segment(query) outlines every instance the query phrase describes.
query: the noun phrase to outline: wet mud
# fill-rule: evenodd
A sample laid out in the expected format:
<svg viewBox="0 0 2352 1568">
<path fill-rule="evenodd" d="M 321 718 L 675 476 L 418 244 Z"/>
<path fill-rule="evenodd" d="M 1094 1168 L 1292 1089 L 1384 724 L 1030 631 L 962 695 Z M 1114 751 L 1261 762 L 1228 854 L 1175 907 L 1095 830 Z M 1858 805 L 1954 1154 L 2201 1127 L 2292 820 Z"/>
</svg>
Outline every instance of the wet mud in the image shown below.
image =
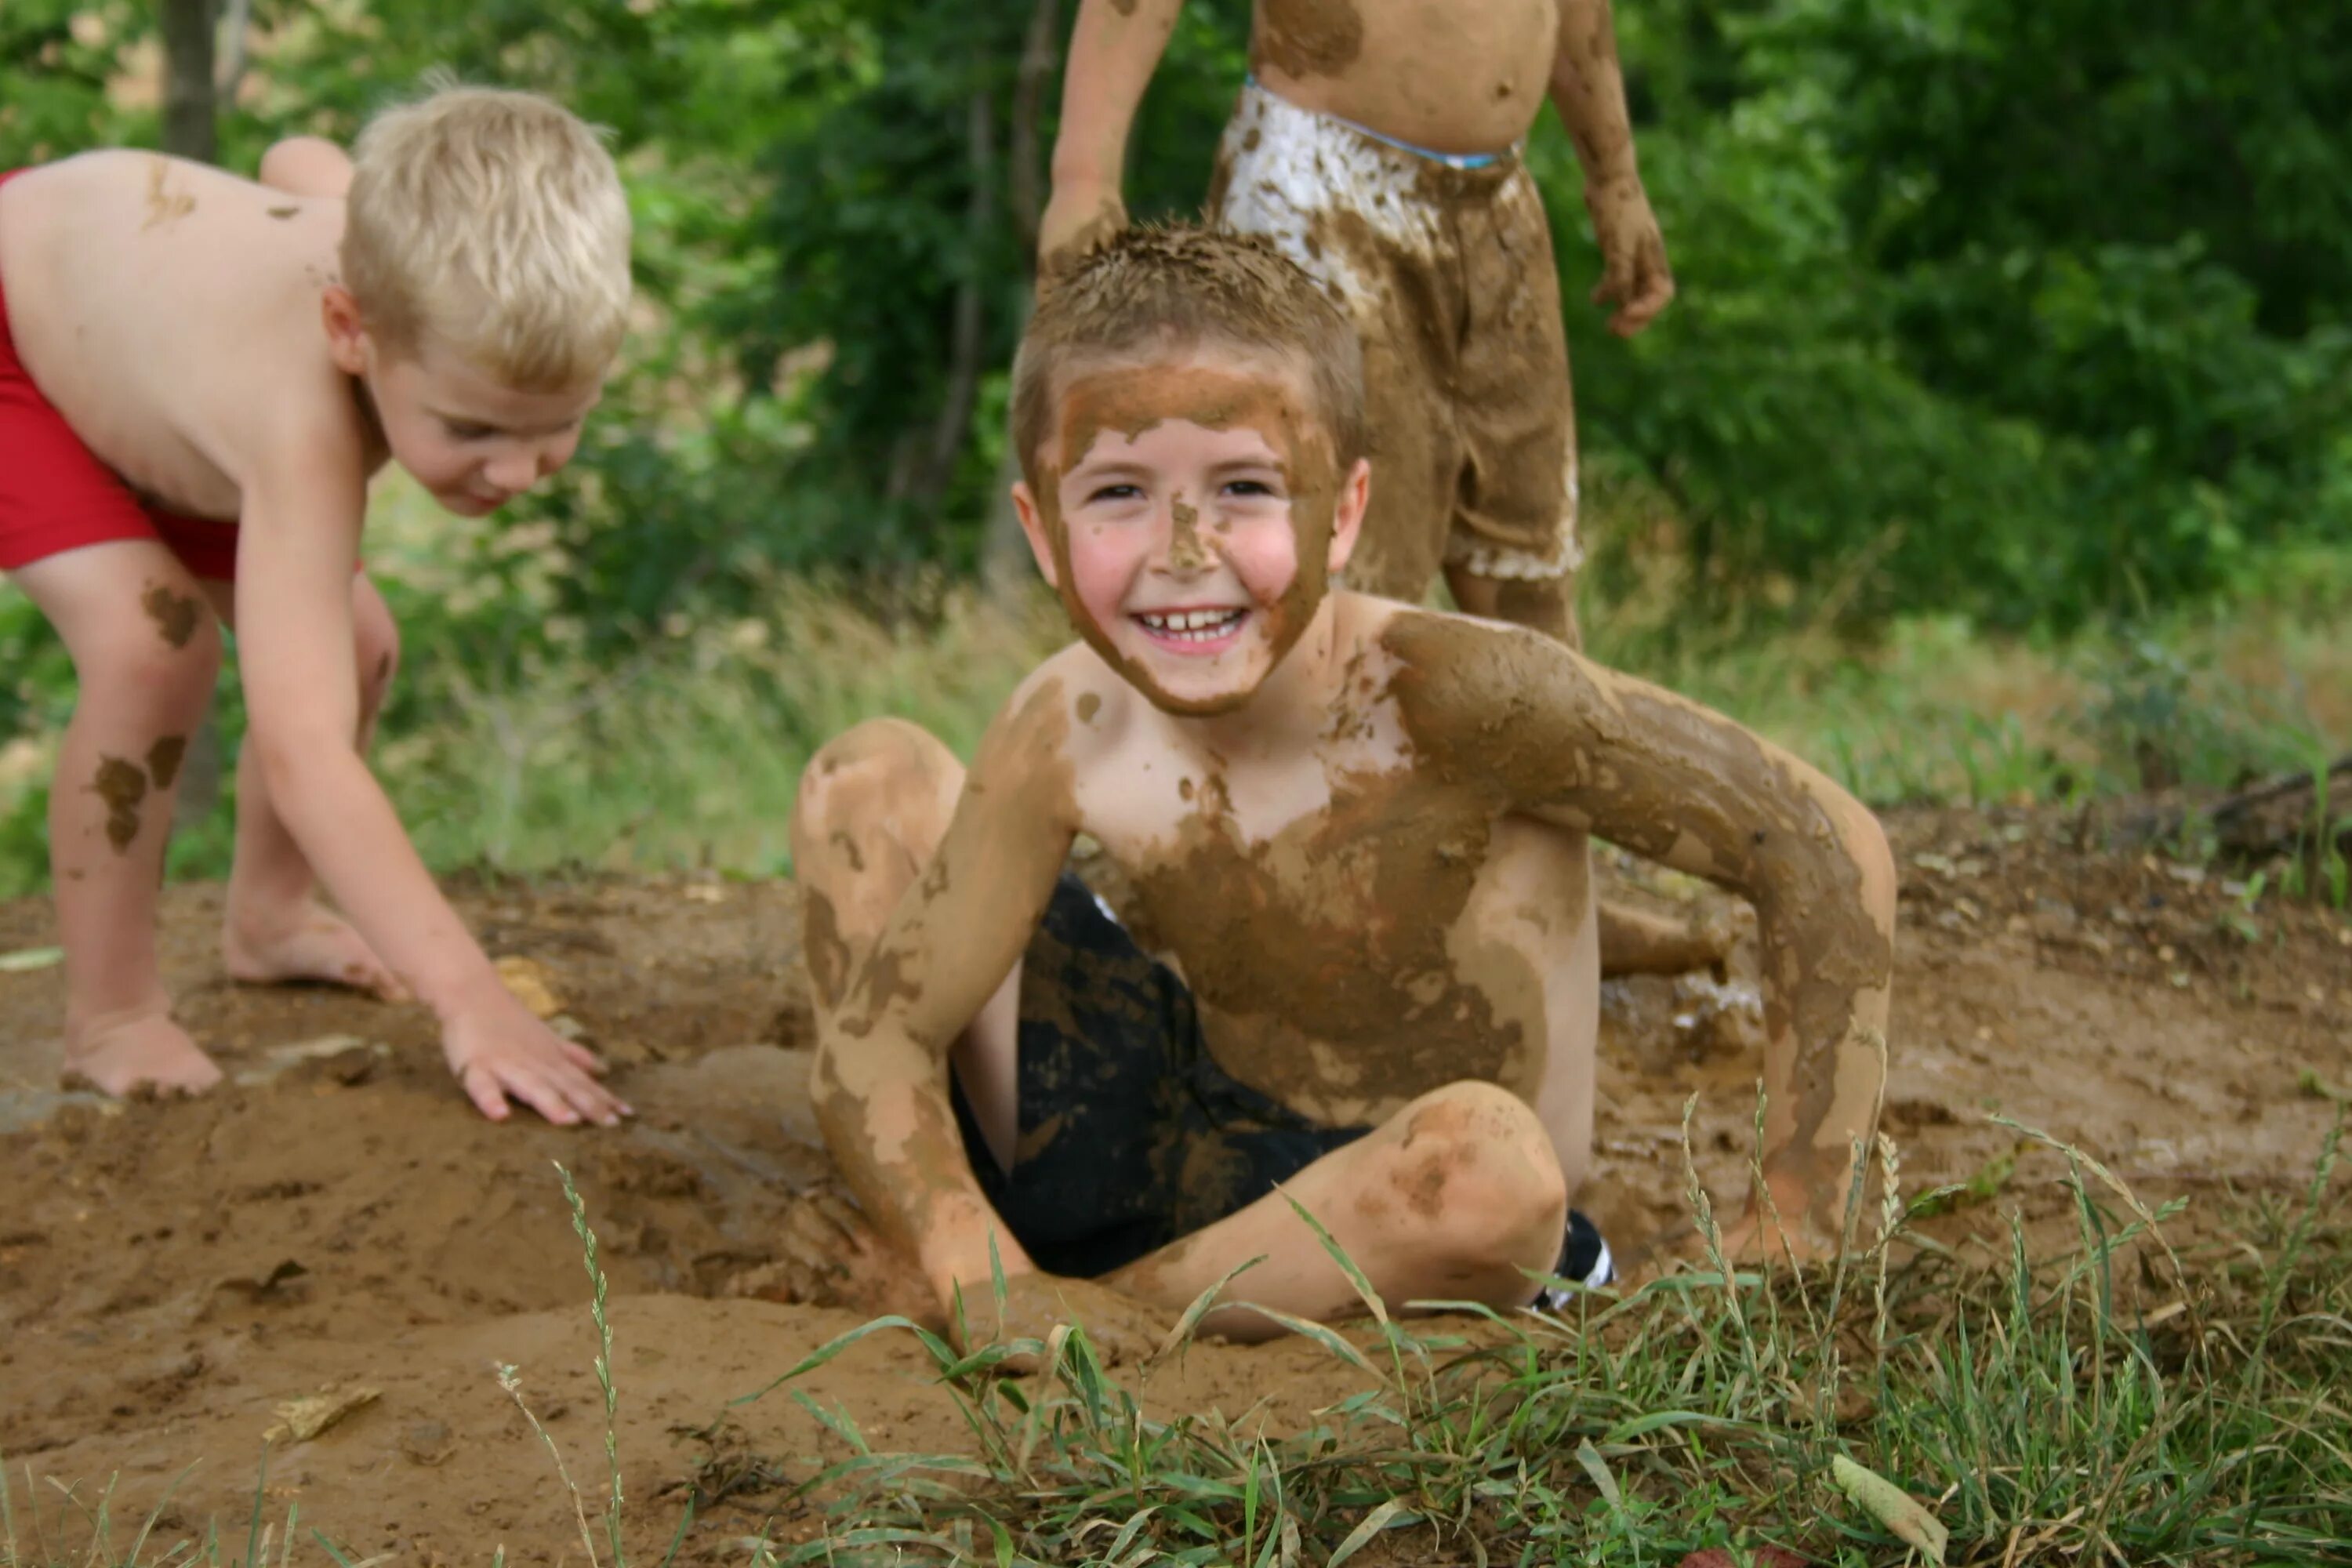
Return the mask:
<svg viewBox="0 0 2352 1568">
<path fill-rule="evenodd" d="M 1363 47 L 1364 28 L 1353 0 L 1258 0 L 1258 25 L 1253 42 L 1253 64 L 1261 68 L 1269 66 L 1293 79 L 1339 76 L 1356 60 Z"/>
<path fill-rule="evenodd" d="M 167 584 L 158 583 L 148 584 L 141 599 L 142 609 L 163 640 L 174 649 L 186 647 L 198 625 L 201 605 L 195 596 L 174 594 Z"/>
<path fill-rule="evenodd" d="M 149 791 L 147 775 L 138 764 L 120 758 L 102 757 L 89 787 L 104 802 L 108 812 L 105 830 L 110 843 L 118 854 L 127 852 L 139 835 L 141 825 L 140 805 Z"/>
<path fill-rule="evenodd" d="M 459 907 L 494 954 L 535 960 L 642 1115 L 616 1131 L 484 1122 L 447 1080 L 426 1011 L 319 989 L 233 987 L 218 972 L 219 889 L 179 886 L 165 892 L 162 956 L 184 1020 L 232 1079 L 201 1100 L 112 1105 L 56 1089 L 62 971 L 0 972 L 0 1454 L 95 1495 L 116 1472 L 115 1516 L 140 1519 L 191 1462 L 161 1530 L 241 1529 L 276 1406 L 326 1391 L 382 1390 L 314 1437 L 272 1448 L 268 1506 L 405 1565 L 479 1561 L 500 1540 L 516 1563 L 551 1564 L 579 1549 L 568 1499 L 492 1370 L 507 1362 L 579 1478 L 602 1476 L 603 1420 L 584 1276 L 551 1159 L 573 1172 L 604 1249 L 630 1549 L 650 1562 L 667 1548 L 690 1475 L 729 1495 L 702 1508 L 682 1560 L 733 1563 L 772 1510 L 782 1543 L 816 1531 L 814 1506 L 788 1495 L 846 1449 L 782 1394 L 730 1409 L 832 1337 L 921 1292 L 881 1254 L 823 1154 L 806 1090 L 810 1024 L 794 888 L 705 880 L 511 884 L 460 889 Z M 2096 1154 L 2147 1201 L 2189 1200 L 2171 1231 L 2194 1268 L 2221 1266 L 2243 1200 L 2300 1192 L 2335 1109 L 2305 1084 L 2352 1088 L 2352 924 L 2335 912 L 2261 903 L 2250 941 L 2219 873 L 2082 845 L 2072 816 L 1908 815 L 1890 824 L 1904 879 L 1885 1129 L 1899 1145 L 1906 1190 L 1984 1176 L 1998 1194 L 1933 1223 L 1939 1239 L 1975 1258 L 2005 1249 L 2008 1208 L 2052 1247 L 2073 1245 L 2063 1161 L 2019 1142 L 1992 1114 L 2015 1117 Z M 1594 1175 L 1578 1199 L 1637 1272 L 1688 1241 L 1682 1232 L 1681 1107 L 1696 1092 L 1695 1162 L 1724 1210 L 1743 1194 L 1759 1030 L 1689 986 L 1646 977 L 1604 986 Z M 1287 1431 L 1358 1387 L 1328 1352 L 1297 1342 L 1244 1349 L 1208 1343 L 1143 1384 L 1153 1414 L 1213 1407 Z M 819 1405 L 846 1407 L 877 1448 L 950 1450 L 964 1430 L 903 1338 L 878 1334 L 804 1380 Z M 57 942 L 47 900 L 0 903 L 0 953 Z M 1632 889 L 1663 910 L 1687 910 L 1692 885 L 1669 878 Z"/>
<path fill-rule="evenodd" d="M 148 772 L 156 789 L 168 790 L 173 786 L 186 752 L 188 739 L 184 736 L 165 736 L 156 742 L 148 751 L 146 760 Z"/>
<path fill-rule="evenodd" d="M 146 217 L 142 226 L 142 232 L 173 222 L 193 213 L 196 206 L 195 197 L 189 193 L 170 188 L 171 165 L 168 160 L 158 156 L 151 161 L 146 195 Z"/>
</svg>

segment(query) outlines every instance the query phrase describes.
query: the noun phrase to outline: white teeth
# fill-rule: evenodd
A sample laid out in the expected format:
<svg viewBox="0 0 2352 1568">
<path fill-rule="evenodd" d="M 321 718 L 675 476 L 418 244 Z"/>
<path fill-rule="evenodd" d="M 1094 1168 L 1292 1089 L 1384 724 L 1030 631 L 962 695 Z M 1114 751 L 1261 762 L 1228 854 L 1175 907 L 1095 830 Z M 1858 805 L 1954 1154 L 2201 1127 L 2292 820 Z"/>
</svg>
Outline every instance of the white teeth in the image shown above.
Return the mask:
<svg viewBox="0 0 2352 1568">
<path fill-rule="evenodd" d="M 1206 641 L 1221 635 L 1246 613 L 1239 608 L 1173 613 L 1141 613 L 1138 617 L 1154 631 L 1189 641 Z"/>
</svg>

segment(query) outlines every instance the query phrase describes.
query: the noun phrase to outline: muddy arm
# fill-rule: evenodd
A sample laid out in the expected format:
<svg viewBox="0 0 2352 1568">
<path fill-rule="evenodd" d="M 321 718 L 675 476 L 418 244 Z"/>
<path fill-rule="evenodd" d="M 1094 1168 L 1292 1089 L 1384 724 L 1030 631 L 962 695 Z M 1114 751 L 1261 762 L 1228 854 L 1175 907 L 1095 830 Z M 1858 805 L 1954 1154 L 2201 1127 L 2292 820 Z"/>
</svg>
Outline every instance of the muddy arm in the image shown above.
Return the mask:
<svg viewBox="0 0 2352 1568">
<path fill-rule="evenodd" d="M 1872 1136 L 1881 1107 L 1896 878 L 1884 831 L 1868 810 L 1821 773 L 1724 717 L 1661 689 L 1580 660 L 1590 737 L 1560 761 L 1569 786 L 1534 808 L 1537 815 L 1585 829 L 1743 895 L 1757 910 L 1767 1019 L 1763 1166 L 1774 1205 L 1793 1232 L 1802 1215 L 1816 1242 L 1832 1244 L 1841 1233 L 1855 1142 Z"/>
<path fill-rule="evenodd" d="M 1389 639 L 1407 668 L 1399 683 L 1412 731 L 1424 754 L 1449 755 L 1496 782 L 1507 808 L 1601 836 L 1654 859 L 1712 880 L 1748 899 L 1758 913 L 1766 1008 L 1764 1171 L 1792 1244 L 1810 1250 L 1838 1237 L 1854 1142 L 1873 1132 L 1881 1097 L 1895 896 L 1894 862 L 1876 818 L 1826 776 L 1727 719 L 1647 683 L 1615 674 L 1547 639 L 1433 616 L 1401 617 Z"/>
<path fill-rule="evenodd" d="M 1019 960 L 1045 907 L 1074 837 L 1067 765 L 1061 748 L 1067 726 L 1066 700 L 1057 681 L 1016 694 L 985 736 L 936 855 L 899 900 L 866 962 L 830 996 L 820 983 L 812 1098 L 828 1148 L 866 1212 L 917 1258 L 944 1307 L 960 1281 L 968 1296 L 990 1279 L 990 1237 L 1008 1277 L 1034 1267 L 980 1191 L 948 1097 L 948 1052 Z"/>
<path fill-rule="evenodd" d="M 1592 297 L 1595 302 L 1617 304 L 1611 329 L 1624 337 L 1639 331 L 1672 300 L 1675 289 L 1664 241 L 1639 174 L 1609 0 L 1560 0 L 1560 26 L 1551 78 L 1551 97 L 1572 140 L 1584 175 L 1586 202 L 1605 269 Z"/>
<path fill-rule="evenodd" d="M 1181 7 L 1182 0 L 1081 0 L 1066 60 L 1059 130 L 1052 159 L 1052 193 L 1040 224 L 1039 248 L 1041 269 L 1065 250 L 1082 247 L 1124 226 L 1126 216 L 1120 195 L 1128 136 L 1136 110 L 1161 58 Z"/>
</svg>

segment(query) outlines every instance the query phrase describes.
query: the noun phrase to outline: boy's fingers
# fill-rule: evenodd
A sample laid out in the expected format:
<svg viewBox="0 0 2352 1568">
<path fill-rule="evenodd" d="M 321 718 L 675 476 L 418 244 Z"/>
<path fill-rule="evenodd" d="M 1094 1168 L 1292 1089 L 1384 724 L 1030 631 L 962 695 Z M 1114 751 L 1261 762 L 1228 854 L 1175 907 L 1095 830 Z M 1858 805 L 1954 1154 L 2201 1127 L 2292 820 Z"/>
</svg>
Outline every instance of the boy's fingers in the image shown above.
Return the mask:
<svg viewBox="0 0 2352 1568">
<path fill-rule="evenodd" d="M 505 1095 L 496 1078 L 486 1068 L 477 1064 L 462 1068 L 459 1075 L 461 1085 L 477 1108 L 486 1118 L 501 1122 L 509 1118 L 509 1110 Z"/>
<path fill-rule="evenodd" d="M 582 1117 L 559 1087 L 537 1077 L 516 1074 L 520 1080 L 508 1083 L 509 1091 L 522 1099 L 550 1122 L 558 1125 L 575 1125 Z"/>
<path fill-rule="evenodd" d="M 561 1040 L 561 1046 L 564 1056 L 569 1062 L 590 1075 L 601 1078 L 609 1070 L 609 1064 L 590 1048 L 570 1040 Z"/>
</svg>

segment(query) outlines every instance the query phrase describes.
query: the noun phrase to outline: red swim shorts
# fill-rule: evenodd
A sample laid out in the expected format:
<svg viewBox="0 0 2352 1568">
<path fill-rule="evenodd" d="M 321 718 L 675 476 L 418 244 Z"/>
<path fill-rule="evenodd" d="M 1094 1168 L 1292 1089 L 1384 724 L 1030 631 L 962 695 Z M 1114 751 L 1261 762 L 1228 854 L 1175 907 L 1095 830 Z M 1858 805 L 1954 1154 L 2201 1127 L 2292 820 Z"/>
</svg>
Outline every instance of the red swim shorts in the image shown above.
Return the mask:
<svg viewBox="0 0 2352 1568">
<path fill-rule="evenodd" d="M 4 279 L 0 280 L 0 571 L 11 571 L 75 548 L 121 540 L 154 539 L 172 550 L 196 578 L 232 582 L 236 574 L 236 525 L 177 514 L 146 504 L 91 452 L 34 382 L 17 355 L 8 321 Z M 0 172 L 0 187 L 23 170 Z"/>
</svg>

